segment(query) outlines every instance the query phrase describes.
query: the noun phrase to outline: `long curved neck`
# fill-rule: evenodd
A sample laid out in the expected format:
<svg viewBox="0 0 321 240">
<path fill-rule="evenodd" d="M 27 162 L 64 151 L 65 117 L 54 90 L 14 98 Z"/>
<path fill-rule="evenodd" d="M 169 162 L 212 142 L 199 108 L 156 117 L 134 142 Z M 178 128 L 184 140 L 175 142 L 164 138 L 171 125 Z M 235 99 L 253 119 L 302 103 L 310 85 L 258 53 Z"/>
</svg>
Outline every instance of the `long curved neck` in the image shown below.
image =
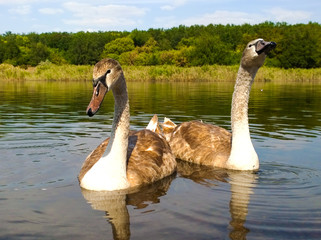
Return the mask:
<svg viewBox="0 0 321 240">
<path fill-rule="evenodd" d="M 115 99 L 114 115 L 110 140 L 106 150 L 106 154 L 108 154 L 110 161 L 113 161 L 113 165 L 114 171 L 117 171 L 122 177 L 126 178 L 127 153 L 128 145 L 128 139 L 130 123 L 130 113 L 128 96 L 126 83 L 124 77 L 122 77 L 117 84 L 113 89 L 114 101 Z"/>
<path fill-rule="evenodd" d="M 230 156 L 227 162 L 227 164 L 230 168 L 238 170 L 249 170 L 258 169 L 258 158 L 251 141 L 249 128 L 248 117 L 248 105 L 250 94 L 251 86 L 253 82 L 257 70 L 248 70 L 244 69 L 241 64 L 238 72 L 233 94 L 232 101 L 231 117 L 232 137 L 232 146 Z"/>
<path fill-rule="evenodd" d="M 252 74 L 240 67 L 238 72 L 237 79 L 235 84 L 232 98 L 231 121 L 232 132 L 233 138 L 239 136 L 240 132 L 244 133 L 249 137 L 248 111 L 248 106 L 251 88 L 254 78 Z"/>
</svg>

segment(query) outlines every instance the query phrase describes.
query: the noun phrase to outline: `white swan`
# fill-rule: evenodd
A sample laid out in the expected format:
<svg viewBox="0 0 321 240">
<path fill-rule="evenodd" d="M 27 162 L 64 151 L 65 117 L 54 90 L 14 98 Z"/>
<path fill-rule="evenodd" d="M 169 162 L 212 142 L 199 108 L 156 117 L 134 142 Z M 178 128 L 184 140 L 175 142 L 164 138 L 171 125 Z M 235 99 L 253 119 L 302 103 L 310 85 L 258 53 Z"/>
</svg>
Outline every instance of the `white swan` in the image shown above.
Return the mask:
<svg viewBox="0 0 321 240">
<path fill-rule="evenodd" d="M 87 115 L 92 116 L 98 111 L 106 93 L 112 89 L 115 101 L 115 108 L 111 134 L 111 137 L 102 142 L 86 159 L 81 169 L 78 177 L 81 187 L 90 190 L 94 190 L 98 191 L 105 190 L 109 191 L 129 188 L 154 182 L 171 174 L 176 170 L 176 161 L 167 142 L 163 137 L 156 133 L 146 129 L 135 132 L 129 132 L 130 120 L 129 103 L 125 78 L 121 66 L 116 60 L 110 59 L 103 59 L 96 64 L 93 71 L 93 83 L 94 89 L 91 101 L 87 109 Z"/>
<path fill-rule="evenodd" d="M 185 122 L 177 126 L 169 119 L 165 118 L 163 125 L 164 134 L 171 147 L 172 151 L 177 158 L 195 163 L 236 170 L 255 170 L 259 169 L 259 159 L 251 141 L 248 120 L 248 103 L 252 83 L 258 70 L 263 64 L 267 53 L 277 45 L 273 42 L 267 42 L 262 39 L 257 39 L 248 43 L 243 53 L 235 85 L 232 99 L 231 120 L 232 134 L 226 130 L 220 127 L 198 121 Z"/>
</svg>

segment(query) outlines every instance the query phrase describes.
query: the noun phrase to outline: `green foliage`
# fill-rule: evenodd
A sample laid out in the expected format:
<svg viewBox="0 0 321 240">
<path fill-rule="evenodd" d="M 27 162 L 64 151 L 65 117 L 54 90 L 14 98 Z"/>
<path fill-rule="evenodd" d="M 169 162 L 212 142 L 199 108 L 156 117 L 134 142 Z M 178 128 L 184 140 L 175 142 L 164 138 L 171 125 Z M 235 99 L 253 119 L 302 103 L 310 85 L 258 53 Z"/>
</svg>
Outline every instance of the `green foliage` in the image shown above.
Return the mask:
<svg viewBox="0 0 321 240">
<path fill-rule="evenodd" d="M 47 47 L 47 46 L 43 44 L 40 42 L 36 43 L 31 44 L 29 58 L 30 56 L 29 63 L 32 66 L 36 66 L 39 62 L 47 60 L 49 58 L 50 52 Z"/>
<path fill-rule="evenodd" d="M 111 57 L 109 58 L 114 58 L 118 60 L 119 57 L 117 57 L 123 53 L 131 51 L 135 49 L 134 41 L 130 38 L 128 37 L 124 37 L 122 38 L 118 38 L 108 43 L 104 46 L 104 49 L 102 54 L 102 58 Z"/>
<path fill-rule="evenodd" d="M 204 34 L 206 35 L 202 35 L 195 40 L 195 47 L 191 53 L 190 57 L 190 61 L 191 65 L 195 65 L 198 66 L 206 64 L 210 64 L 211 65 L 216 64 L 225 65 L 229 65 L 232 63 L 231 56 L 228 45 L 223 43 L 218 35 L 214 35 Z"/>
<path fill-rule="evenodd" d="M 72 36 L 71 42 L 69 48 L 67 52 L 67 57 L 69 61 L 73 64 L 81 65 L 88 64 L 93 64 L 99 59 L 98 56 L 95 56 L 95 42 L 90 41 L 92 40 L 91 34 L 87 34 L 84 32 L 78 32 Z"/>
<path fill-rule="evenodd" d="M 144 31 L 141 31 L 136 29 L 134 30 L 130 33 L 130 36 L 133 40 L 135 44 L 135 46 L 141 47 L 142 46 L 143 46 L 150 37 L 150 34 L 148 32 Z"/>
<path fill-rule="evenodd" d="M 17 35 L 9 33 L 7 33 L 4 38 L 4 41 L 2 42 L 3 46 L 3 58 L 2 56 L 3 62 L 9 63 L 13 65 L 18 65 L 18 61 L 17 61 L 20 56 L 20 50 L 18 45 L 16 41 L 16 37 Z"/>
<path fill-rule="evenodd" d="M 282 52 L 283 53 L 276 57 L 280 62 L 284 68 L 313 68 L 320 67 L 321 51 L 319 47 L 321 43 L 321 38 L 320 25 L 309 23 L 311 24 L 305 25 L 299 25 L 296 27 L 291 27 L 284 35 L 284 39 L 280 40 L 280 44 Z"/>
<path fill-rule="evenodd" d="M 41 62 L 48 60 L 55 64 L 93 65 L 102 58 L 108 57 L 116 59 L 123 65 L 146 66 L 163 65 L 186 66 L 221 65 L 238 65 L 245 45 L 251 40 L 258 38 L 277 42 L 277 48 L 270 52 L 265 65 L 273 67 L 290 68 L 321 68 L 321 48 L 317 47 L 321 45 L 321 24 L 314 23 L 290 25 L 283 23 L 264 22 L 256 25 L 245 24 L 241 25 L 194 25 L 189 27 L 181 25 L 170 29 L 150 29 L 146 31 L 136 29 L 131 32 L 79 32 L 75 33 L 57 32 L 37 34 L 33 33 L 19 35 L 8 32 L 0 36 L 0 63 L 7 63 L 17 66 L 36 66 Z"/>
</svg>

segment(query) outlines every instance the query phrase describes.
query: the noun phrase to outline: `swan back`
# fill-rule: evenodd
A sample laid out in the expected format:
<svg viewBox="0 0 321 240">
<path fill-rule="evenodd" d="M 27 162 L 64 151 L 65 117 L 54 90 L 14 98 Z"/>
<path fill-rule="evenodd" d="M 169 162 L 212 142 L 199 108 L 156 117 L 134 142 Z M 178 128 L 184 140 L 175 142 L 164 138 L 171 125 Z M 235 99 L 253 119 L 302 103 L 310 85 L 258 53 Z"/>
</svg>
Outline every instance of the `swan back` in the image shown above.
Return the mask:
<svg viewBox="0 0 321 240">
<path fill-rule="evenodd" d="M 154 182 L 172 174 L 176 169 L 176 161 L 171 149 L 165 139 L 159 136 L 158 134 L 147 129 L 144 129 L 140 131 L 134 132 L 130 135 L 128 145 L 127 158 L 129 159 L 127 167 L 127 177 L 131 187 L 135 187 L 144 184 L 148 184 Z"/>
<path fill-rule="evenodd" d="M 175 124 L 167 118 L 164 121 L 163 128 L 164 134 L 173 152 L 177 158 L 194 163 L 218 167 L 223 167 L 230 153 L 231 145 L 231 133 L 224 129 L 214 125 L 196 121 L 184 122 L 178 125 Z"/>
<path fill-rule="evenodd" d="M 150 121 L 146 128 L 147 129 L 160 135 L 163 135 L 162 131 L 159 125 L 158 116 L 155 114 Z"/>
<path fill-rule="evenodd" d="M 162 132 L 165 137 L 167 141 L 170 141 L 171 136 L 173 132 L 177 125 L 168 118 L 166 117 L 165 116 L 163 124 L 161 125 L 162 127 Z"/>
</svg>

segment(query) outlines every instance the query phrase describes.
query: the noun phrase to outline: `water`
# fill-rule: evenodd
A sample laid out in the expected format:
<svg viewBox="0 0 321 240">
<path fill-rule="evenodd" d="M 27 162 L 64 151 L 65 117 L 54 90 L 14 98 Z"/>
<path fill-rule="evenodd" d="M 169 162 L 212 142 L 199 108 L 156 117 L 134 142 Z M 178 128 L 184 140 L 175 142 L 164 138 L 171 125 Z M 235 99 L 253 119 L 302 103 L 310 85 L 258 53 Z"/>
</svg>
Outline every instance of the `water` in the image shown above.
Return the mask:
<svg viewBox="0 0 321 240">
<path fill-rule="evenodd" d="M 254 83 L 251 93 L 249 113 L 252 140 L 260 159 L 260 171 L 254 174 L 201 167 L 179 161 L 177 174 L 135 193 L 103 194 L 81 191 L 76 177 L 85 158 L 110 132 L 113 107 L 113 98 L 109 92 L 98 114 L 91 119 L 84 114 L 92 93 L 90 83 L 24 82 L 1 82 L 0 89 L 0 239 L 190 239 L 320 239 L 321 233 L 321 89 L 321 84 L 290 84 Z M 131 108 L 131 129 L 143 129 L 155 112 L 162 119 L 165 115 L 177 123 L 194 119 L 217 124 L 230 130 L 230 107 L 233 83 L 186 83 L 164 84 L 128 83 Z"/>
</svg>

